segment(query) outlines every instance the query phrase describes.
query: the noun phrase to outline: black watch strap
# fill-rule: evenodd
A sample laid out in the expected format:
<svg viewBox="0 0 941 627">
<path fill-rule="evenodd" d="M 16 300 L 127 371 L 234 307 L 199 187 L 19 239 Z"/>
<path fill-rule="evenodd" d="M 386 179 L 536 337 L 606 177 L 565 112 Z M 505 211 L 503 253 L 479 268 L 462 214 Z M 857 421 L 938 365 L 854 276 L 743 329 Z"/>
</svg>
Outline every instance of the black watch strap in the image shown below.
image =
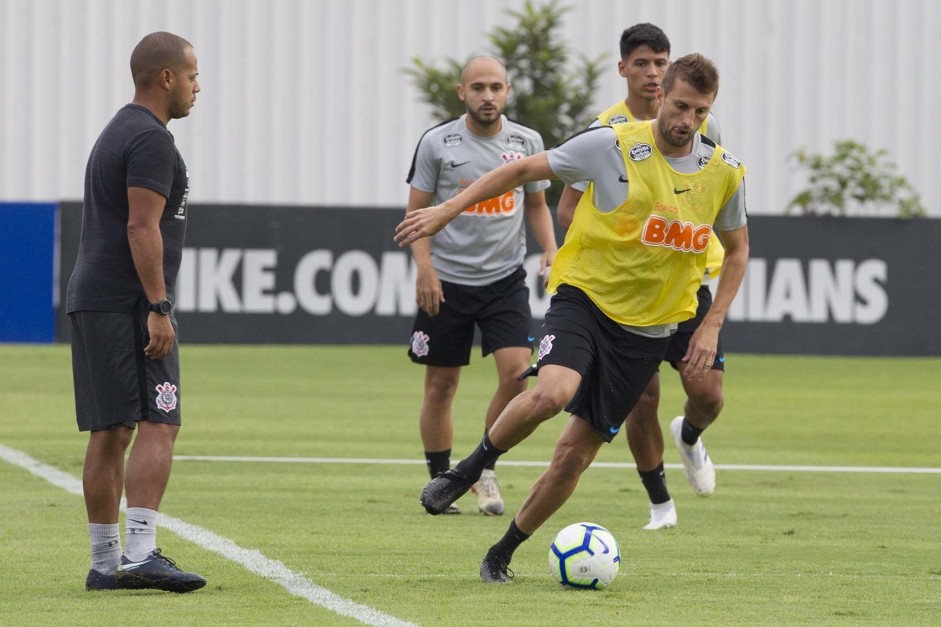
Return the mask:
<svg viewBox="0 0 941 627">
<path fill-rule="evenodd" d="M 168 299 L 163 299 L 155 303 L 150 303 L 149 308 L 150 311 L 158 313 L 162 315 L 169 315 L 173 309 L 173 303 Z"/>
</svg>

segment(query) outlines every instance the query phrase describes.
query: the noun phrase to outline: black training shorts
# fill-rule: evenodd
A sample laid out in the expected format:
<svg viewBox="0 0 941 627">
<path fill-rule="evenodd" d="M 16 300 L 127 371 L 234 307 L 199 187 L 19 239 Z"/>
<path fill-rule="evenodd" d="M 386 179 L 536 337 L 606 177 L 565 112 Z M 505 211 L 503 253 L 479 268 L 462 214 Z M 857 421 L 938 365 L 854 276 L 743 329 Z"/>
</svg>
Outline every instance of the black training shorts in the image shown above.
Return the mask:
<svg viewBox="0 0 941 627">
<path fill-rule="evenodd" d="M 676 369 L 678 364 L 686 354 L 693 334 L 698 328 L 712 304 L 712 294 L 708 286 L 704 284 L 697 291 L 698 304 L 695 317 L 679 324 L 677 330 L 672 337 L 663 360 L 669 362 Z M 711 369 L 715 370 L 724 371 L 725 358 L 720 335 L 717 346 L 717 352 Z"/>
<path fill-rule="evenodd" d="M 542 329 L 537 368 L 550 364 L 568 367 L 580 373 L 582 381 L 574 397 L 565 409 L 587 421 L 605 441 L 610 442 L 619 431 L 623 422 L 656 371 L 670 338 L 648 338 L 627 331 L 609 318 L 579 289 L 562 284 L 551 300 Z"/>
<path fill-rule="evenodd" d="M 498 349 L 510 347 L 531 348 L 533 343 L 529 291 L 525 283 L 526 271 L 521 267 L 510 275 L 486 286 L 469 286 L 442 281 L 444 300 L 437 316 L 430 316 L 419 308 L 413 328 L 408 353 L 412 361 L 419 364 L 442 367 L 457 367 L 469 364 L 476 324 L 481 330 L 481 353 L 485 356 Z"/>
<path fill-rule="evenodd" d="M 145 307 L 140 307 L 136 314 L 90 311 L 80 311 L 69 314 L 72 336 L 72 361 L 77 423 L 80 431 L 96 431 L 108 429 L 122 424 L 132 428 L 140 420 L 177 425 L 181 424 L 180 401 L 179 351 L 177 342 L 165 359 L 153 360 L 145 356 L 143 350 L 148 340 L 146 325 L 147 313 Z M 171 313 L 171 321 L 176 331 L 176 322 Z"/>
</svg>

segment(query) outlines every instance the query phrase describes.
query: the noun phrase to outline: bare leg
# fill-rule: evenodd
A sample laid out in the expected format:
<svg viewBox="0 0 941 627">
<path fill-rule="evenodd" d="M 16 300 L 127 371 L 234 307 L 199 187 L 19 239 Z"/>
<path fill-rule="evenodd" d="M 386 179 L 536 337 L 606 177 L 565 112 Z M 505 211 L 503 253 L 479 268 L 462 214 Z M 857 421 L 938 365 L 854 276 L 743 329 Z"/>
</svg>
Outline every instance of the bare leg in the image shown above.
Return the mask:
<svg viewBox="0 0 941 627">
<path fill-rule="evenodd" d="M 455 468 L 426 484 L 421 493 L 421 503 L 430 514 L 437 515 L 443 512 L 478 481 L 487 465 L 497 459 L 502 451 L 507 451 L 527 437 L 543 422 L 559 413 L 573 396 L 582 378 L 576 371 L 557 365 L 541 367 L 537 383 L 533 389 L 520 394 L 509 403 L 491 428 L 488 435 L 472 453 L 457 464 Z"/>
<path fill-rule="evenodd" d="M 125 485 L 128 507 L 139 507 L 158 511 L 164 493 L 169 479 L 172 462 L 173 447 L 180 426 L 141 421 L 138 424 L 138 433 L 128 459 Z"/>
<path fill-rule="evenodd" d="M 496 350 L 493 354 L 499 380 L 497 389 L 489 405 L 485 419 L 485 427 L 489 429 L 511 400 L 527 389 L 527 380 L 519 381 L 518 376 L 529 367 L 532 352 L 529 348 L 519 347 L 509 347 Z"/>
<path fill-rule="evenodd" d="M 515 518 L 517 527 L 526 534 L 532 534 L 564 504 L 574 491 L 581 475 L 594 459 L 604 441 L 590 426 L 587 422 L 573 415 L 570 419 L 558 441 L 549 467 L 539 478 L 533 486 L 526 500 Z"/>
<path fill-rule="evenodd" d="M 658 418 L 658 407 L 660 396 L 660 387 L 659 374 L 655 373 L 626 420 L 626 436 L 638 470 L 642 472 L 654 470 L 664 462 L 664 440 L 662 430 Z"/>
<path fill-rule="evenodd" d="M 507 451 L 525 439 L 543 422 L 557 415 L 573 397 L 581 380 L 581 376 L 575 371 L 562 366 L 549 365 L 541 367 L 535 387 L 518 395 L 509 403 L 490 429 L 490 440 L 497 449 Z"/>
<path fill-rule="evenodd" d="M 687 364 L 680 362 L 679 365 L 682 382 L 687 395 L 684 411 L 684 415 L 687 421 L 696 428 L 705 429 L 715 421 L 724 406 L 723 387 L 724 371 L 712 369 L 708 371 L 702 379 L 697 381 L 690 380 L 683 375 Z"/>
<path fill-rule="evenodd" d="M 125 426 L 118 426 L 111 429 L 90 432 L 83 469 L 83 489 L 89 523 L 102 524 L 113 524 L 118 522 L 121 496 L 124 485 L 125 471 L 125 452 L 130 442 L 133 431 Z"/>
<path fill-rule="evenodd" d="M 420 415 L 420 429 L 424 450 L 430 452 L 444 451 L 451 448 L 453 439 L 453 424 L 451 410 L 452 402 L 456 392 L 460 376 L 460 367 L 444 367 L 428 366 L 426 369 L 424 397 Z"/>
</svg>

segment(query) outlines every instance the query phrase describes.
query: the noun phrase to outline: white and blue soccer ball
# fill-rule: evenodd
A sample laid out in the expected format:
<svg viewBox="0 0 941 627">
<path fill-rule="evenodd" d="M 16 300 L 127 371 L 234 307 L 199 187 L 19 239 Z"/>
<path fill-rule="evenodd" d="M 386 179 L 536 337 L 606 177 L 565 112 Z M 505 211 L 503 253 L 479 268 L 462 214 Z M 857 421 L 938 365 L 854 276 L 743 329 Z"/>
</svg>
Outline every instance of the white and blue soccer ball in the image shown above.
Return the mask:
<svg viewBox="0 0 941 627">
<path fill-rule="evenodd" d="M 620 563 L 620 553 L 618 544 L 612 534 L 602 526 L 588 522 L 579 522 L 566 527 L 557 534 L 550 546 L 548 557 L 549 567 L 552 574 L 561 585 L 572 588 L 600 590 L 606 588 L 614 579 L 618 572 Z"/>
</svg>

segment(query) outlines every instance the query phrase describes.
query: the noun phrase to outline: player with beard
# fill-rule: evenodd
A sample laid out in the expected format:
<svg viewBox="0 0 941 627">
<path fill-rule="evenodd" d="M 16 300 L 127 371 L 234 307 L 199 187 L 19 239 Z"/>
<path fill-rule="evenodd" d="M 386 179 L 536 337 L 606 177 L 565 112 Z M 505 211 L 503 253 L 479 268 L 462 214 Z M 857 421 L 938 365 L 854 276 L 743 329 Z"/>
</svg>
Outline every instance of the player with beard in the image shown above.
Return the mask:
<svg viewBox="0 0 941 627">
<path fill-rule="evenodd" d="M 664 359 L 678 372 L 687 397 L 683 415 L 675 417 L 671 423 L 671 435 L 681 455 L 688 481 L 697 495 L 710 496 L 715 490 L 715 468 L 699 435 L 717 418 L 723 406 L 723 386 L 725 356 L 720 339 L 713 365 L 703 378 L 695 380 L 681 376 L 686 366 L 682 360 L 691 338 L 711 306 L 713 297 L 708 284 L 718 276 L 724 253 L 723 245 L 713 233 L 708 248 L 706 269 L 697 296 L 699 303 L 695 317 L 680 324 L 671 341 Z M 663 30 L 651 23 L 640 23 L 625 29 L 620 38 L 619 74 L 626 79 L 627 96 L 599 114 L 590 127 L 655 119 L 659 110 L 658 94 L 669 63 L 671 44 Z M 660 380 L 659 371 L 653 377 L 626 421 L 626 436 L 641 480 L 648 494 L 650 517 L 643 529 L 652 530 L 669 528 L 677 525 L 677 511 L 667 487 L 664 469 L 664 436 L 659 422 Z M 568 228 L 588 182 L 581 182 L 564 188 L 557 210 L 557 218 L 561 226 Z M 711 111 L 699 128 L 700 134 L 721 145 L 721 131 Z"/>
<path fill-rule="evenodd" d="M 664 74 L 657 120 L 597 127 L 578 134 L 555 148 L 492 171 L 457 196 L 437 206 L 411 212 L 396 228 L 395 241 L 404 246 L 433 235 L 475 203 L 531 181 L 557 177 L 567 183 L 590 181 L 550 273 L 548 291 L 553 295 L 543 324 L 538 359 L 532 371 L 539 374 L 536 385 L 510 401 L 473 453 L 425 486 L 420 499 L 427 512 L 438 515 L 472 486 L 485 466 L 527 438 L 541 424 L 565 409 L 570 415 L 546 471 L 537 480 L 503 537 L 489 549 L 479 568 L 484 582 L 507 583 L 513 577 L 509 567 L 514 551 L 565 503 L 604 442 L 611 442 L 658 367 L 678 324 L 693 317 L 698 307 L 697 292 L 706 267 L 708 240 L 714 229 L 720 230 L 726 250 L 714 303 L 691 338 L 685 356 L 684 377 L 699 380 L 714 366 L 719 332 L 744 275 L 748 258 L 748 236 L 744 184 L 745 168 L 733 155 L 697 132 L 708 115 L 719 88 L 718 69 L 704 56 L 692 53 L 675 61 Z"/>
<path fill-rule="evenodd" d="M 449 469 L 453 435 L 452 406 L 462 367 L 469 363 L 476 326 L 480 330 L 482 355 L 493 355 L 499 381 L 484 418 L 485 433 L 510 400 L 526 389 L 526 383 L 517 379 L 530 365 L 533 342 L 529 294 L 522 265 L 526 254 L 524 218 L 543 251 L 540 263 L 542 273 L 552 264 L 557 248 L 544 190 L 549 186 L 548 181 L 532 181 L 475 203 L 432 238 L 416 241 L 411 247 L 417 270 L 416 299 L 419 308 L 413 327 L 408 354 L 413 362 L 425 366 L 424 395 L 420 413 L 420 431 L 430 476 L 435 478 Z M 510 88 L 504 64 L 490 56 L 477 56 L 466 62 L 456 91 L 466 106 L 466 114 L 427 130 L 419 141 L 407 179 L 410 186 L 407 214 L 444 202 L 493 169 L 543 151 L 543 141 L 537 132 L 503 116 Z M 488 515 L 502 515 L 504 508 L 493 462 L 488 463 L 472 488 L 478 498 L 478 511 Z M 461 512 L 455 503 L 441 513 L 454 514 Z"/>
</svg>

